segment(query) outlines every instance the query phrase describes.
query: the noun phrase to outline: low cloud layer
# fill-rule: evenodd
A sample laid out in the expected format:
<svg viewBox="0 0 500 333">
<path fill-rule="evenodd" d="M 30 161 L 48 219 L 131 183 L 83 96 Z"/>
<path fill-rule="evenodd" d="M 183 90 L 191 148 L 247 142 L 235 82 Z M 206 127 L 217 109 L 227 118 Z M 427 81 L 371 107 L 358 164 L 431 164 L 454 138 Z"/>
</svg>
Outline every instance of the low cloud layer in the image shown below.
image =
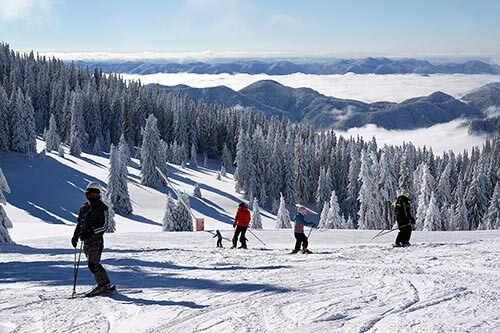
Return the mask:
<svg viewBox="0 0 500 333">
<path fill-rule="evenodd" d="M 469 134 L 467 124 L 462 120 L 456 120 L 451 122 L 437 125 L 427 128 L 412 130 L 388 130 L 375 126 L 377 125 L 370 124 L 360 128 L 354 128 L 350 129 L 346 132 L 336 132 L 345 137 L 355 136 L 354 137 L 360 136 L 369 141 L 374 135 L 379 146 L 388 145 L 400 145 L 404 142 L 411 142 L 418 147 L 431 147 L 435 154 L 441 155 L 445 151 L 453 150 L 456 153 L 460 153 L 464 150 L 469 150 L 474 146 L 481 146 L 486 140 L 486 136 L 474 136 Z"/>
<path fill-rule="evenodd" d="M 409 98 L 426 95 L 439 90 L 456 97 L 462 96 L 465 92 L 491 82 L 500 82 L 500 75 L 435 74 L 426 76 L 415 74 L 403 74 L 385 75 L 363 74 L 327 75 L 313 75 L 298 73 L 289 75 L 245 74 L 205 74 L 183 73 L 158 73 L 147 75 L 123 74 L 124 79 L 140 79 L 142 83 L 158 83 L 164 85 L 171 85 L 184 84 L 194 87 L 210 87 L 224 85 L 235 90 L 239 90 L 259 80 L 274 80 L 290 87 L 306 87 L 311 88 L 325 95 L 341 98 L 352 99 L 368 102 L 385 101 L 400 102 Z"/>
</svg>

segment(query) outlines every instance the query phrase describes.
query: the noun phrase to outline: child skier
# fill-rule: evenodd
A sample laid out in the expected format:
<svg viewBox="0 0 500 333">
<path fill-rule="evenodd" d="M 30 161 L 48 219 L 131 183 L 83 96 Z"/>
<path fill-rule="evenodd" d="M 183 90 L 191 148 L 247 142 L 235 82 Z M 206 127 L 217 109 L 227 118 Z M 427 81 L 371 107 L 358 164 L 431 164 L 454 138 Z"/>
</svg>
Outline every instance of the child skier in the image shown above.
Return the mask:
<svg viewBox="0 0 500 333">
<path fill-rule="evenodd" d="M 247 205 L 243 202 L 241 202 L 237 211 L 233 225 L 234 228 L 236 228 L 232 241 L 233 244 L 232 249 L 237 248 L 237 243 L 238 237 L 241 232 L 240 241 L 242 245 L 238 248 L 247 249 L 246 239 L 245 235 L 251 219 L 251 215 Z"/>
<path fill-rule="evenodd" d="M 303 206 L 299 206 L 296 214 L 293 219 L 295 223 L 294 230 L 294 234 L 296 241 L 295 247 L 291 254 L 295 254 L 300 251 L 301 243 L 303 248 L 302 252 L 308 254 L 312 253 L 308 248 L 308 239 L 304 232 L 304 225 L 310 227 L 316 227 L 316 224 L 306 221 L 305 217 L 307 213 L 307 209 Z"/>
<path fill-rule="evenodd" d="M 214 238 L 217 237 L 217 248 L 221 248 L 223 247 L 222 244 L 222 236 L 219 230 L 216 230 L 216 234 L 212 237 Z"/>
</svg>

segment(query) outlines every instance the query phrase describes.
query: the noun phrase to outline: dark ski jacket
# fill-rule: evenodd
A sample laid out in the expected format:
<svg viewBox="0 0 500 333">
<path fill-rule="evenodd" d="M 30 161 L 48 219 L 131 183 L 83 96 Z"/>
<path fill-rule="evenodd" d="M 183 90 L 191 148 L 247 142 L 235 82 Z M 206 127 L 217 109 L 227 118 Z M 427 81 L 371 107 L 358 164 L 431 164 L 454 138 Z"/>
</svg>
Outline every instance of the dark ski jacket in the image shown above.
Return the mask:
<svg viewBox="0 0 500 333">
<path fill-rule="evenodd" d="M 403 196 L 399 196 L 396 200 L 394 208 L 395 217 L 399 227 L 409 224 L 415 224 L 415 221 L 411 214 L 409 203 L 409 199 L 407 197 Z"/>
<path fill-rule="evenodd" d="M 108 207 L 100 200 L 93 204 L 86 202 L 81 206 L 77 220 L 77 225 L 74 232 L 74 238 L 79 237 L 83 241 L 89 241 L 97 239 L 102 238 L 104 233 L 108 227 L 108 220 L 106 217 L 108 213 Z"/>
</svg>

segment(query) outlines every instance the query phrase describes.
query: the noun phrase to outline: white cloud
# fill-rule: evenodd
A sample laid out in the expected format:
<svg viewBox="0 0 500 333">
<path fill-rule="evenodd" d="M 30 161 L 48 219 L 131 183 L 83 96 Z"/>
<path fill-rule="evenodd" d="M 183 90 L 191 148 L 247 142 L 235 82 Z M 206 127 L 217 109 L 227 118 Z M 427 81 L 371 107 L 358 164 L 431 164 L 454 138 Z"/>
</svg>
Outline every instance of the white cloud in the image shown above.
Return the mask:
<svg viewBox="0 0 500 333">
<path fill-rule="evenodd" d="M 466 122 L 462 120 L 455 120 L 448 123 L 440 124 L 427 128 L 412 130 L 387 130 L 372 124 L 367 125 L 360 128 L 352 128 L 345 132 L 337 132 L 345 137 L 355 137 L 359 135 L 366 140 L 370 140 L 374 135 L 379 146 L 388 145 L 400 145 L 404 142 L 411 142 L 418 147 L 431 147 L 434 153 L 440 155 L 445 151 L 453 150 L 456 154 L 465 150 L 469 150 L 474 146 L 481 146 L 486 140 L 486 136 L 476 136 L 469 134 Z"/>
<path fill-rule="evenodd" d="M 30 20 L 34 17 L 42 17 L 48 15 L 51 11 L 56 1 L 57 0 L 0 0 L 0 21 L 15 20 L 21 20 L 26 21 Z"/>
<path fill-rule="evenodd" d="M 210 87 L 224 85 L 235 90 L 239 90 L 259 80 L 273 80 L 294 88 L 303 87 L 311 88 L 325 95 L 340 98 L 360 100 L 366 102 L 385 101 L 400 102 L 406 99 L 418 96 L 424 96 L 439 90 L 456 97 L 462 96 L 465 92 L 491 82 L 500 82 L 500 75 L 435 74 L 427 76 L 412 74 L 379 75 L 371 74 L 321 75 L 311 75 L 299 73 L 288 75 L 275 75 L 259 74 L 255 75 L 245 74 L 214 74 L 174 73 L 159 73 L 147 75 L 137 75 L 123 74 L 126 79 L 140 79 L 144 83 L 156 83 L 167 85 L 185 84 L 194 87 Z"/>
</svg>

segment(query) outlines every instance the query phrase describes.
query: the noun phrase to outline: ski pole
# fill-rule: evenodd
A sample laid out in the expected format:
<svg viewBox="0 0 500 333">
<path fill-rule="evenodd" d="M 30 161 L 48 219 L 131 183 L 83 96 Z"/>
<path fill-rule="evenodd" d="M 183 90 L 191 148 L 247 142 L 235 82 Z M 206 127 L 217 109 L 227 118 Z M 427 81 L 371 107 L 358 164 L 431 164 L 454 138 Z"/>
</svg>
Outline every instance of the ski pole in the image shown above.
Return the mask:
<svg viewBox="0 0 500 333">
<path fill-rule="evenodd" d="M 74 283 L 73 287 L 72 298 L 74 298 L 76 294 L 76 284 L 78 272 L 81 256 L 83 246 L 83 242 L 81 242 L 80 249 L 77 261 L 76 256 L 77 250 L 75 246 L 74 261 Z"/>
<path fill-rule="evenodd" d="M 312 234 L 313 227 L 311 227 L 307 237 L 307 239 L 309 239 L 311 232 Z"/>
<path fill-rule="evenodd" d="M 406 225 L 389 230 L 382 230 L 386 232 L 379 232 L 379 234 L 378 234 L 372 238 L 372 240 L 377 237 L 390 233 L 394 231 L 399 230 L 404 227 L 411 225 L 409 224 L 404 224 Z"/>
<path fill-rule="evenodd" d="M 247 229 L 250 233 L 264 245 L 266 245 L 263 241 L 252 232 L 251 229 Z"/>
</svg>

